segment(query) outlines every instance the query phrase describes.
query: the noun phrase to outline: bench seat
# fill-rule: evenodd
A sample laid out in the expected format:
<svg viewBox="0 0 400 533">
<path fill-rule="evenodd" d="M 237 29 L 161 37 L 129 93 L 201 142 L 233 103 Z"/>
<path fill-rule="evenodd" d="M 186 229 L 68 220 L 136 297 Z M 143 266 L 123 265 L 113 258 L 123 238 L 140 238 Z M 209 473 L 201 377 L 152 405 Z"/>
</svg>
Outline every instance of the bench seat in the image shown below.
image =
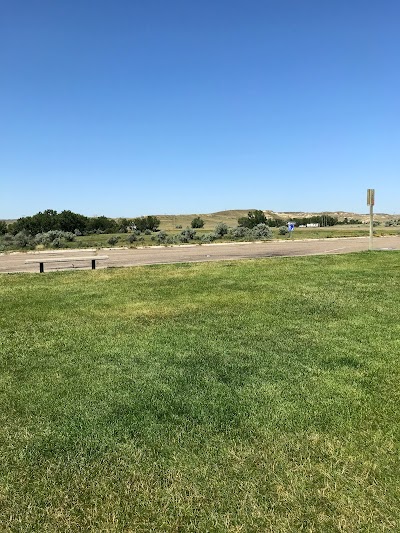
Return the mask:
<svg viewBox="0 0 400 533">
<path fill-rule="evenodd" d="M 76 262 L 91 261 L 93 271 L 96 267 L 96 260 L 104 260 L 108 259 L 108 256 L 93 255 L 91 256 L 87 256 L 65 257 L 53 257 L 41 258 L 29 259 L 25 260 L 25 264 L 39 263 L 39 269 L 40 273 L 44 273 L 44 263 L 58 263 L 65 262 L 74 264 Z"/>
</svg>

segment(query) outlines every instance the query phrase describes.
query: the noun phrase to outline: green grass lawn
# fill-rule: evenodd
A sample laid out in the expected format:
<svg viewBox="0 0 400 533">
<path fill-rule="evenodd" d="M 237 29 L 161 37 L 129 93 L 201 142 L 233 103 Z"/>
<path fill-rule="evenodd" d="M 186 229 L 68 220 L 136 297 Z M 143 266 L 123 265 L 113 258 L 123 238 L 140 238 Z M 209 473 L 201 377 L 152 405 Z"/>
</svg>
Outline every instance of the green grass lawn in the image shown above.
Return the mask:
<svg viewBox="0 0 400 533">
<path fill-rule="evenodd" d="M 1 275 L 0 280 L 0 530 L 16 532 L 116 531 L 133 532 L 261 532 L 400 531 L 400 359 L 400 254 L 396 252 L 367 253 L 307 258 L 288 258 L 38 274 Z"/>
</svg>

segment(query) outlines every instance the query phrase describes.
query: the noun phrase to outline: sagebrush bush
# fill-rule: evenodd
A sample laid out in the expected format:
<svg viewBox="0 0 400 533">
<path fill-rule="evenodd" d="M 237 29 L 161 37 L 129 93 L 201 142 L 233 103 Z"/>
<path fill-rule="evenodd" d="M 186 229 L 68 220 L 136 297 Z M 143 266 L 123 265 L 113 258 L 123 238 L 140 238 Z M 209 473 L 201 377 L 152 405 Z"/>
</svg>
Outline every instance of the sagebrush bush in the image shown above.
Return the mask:
<svg viewBox="0 0 400 533">
<path fill-rule="evenodd" d="M 136 234 L 134 233 L 133 233 L 129 235 L 126 240 L 128 241 L 126 242 L 132 243 L 137 241 L 138 239 Z"/>
<path fill-rule="evenodd" d="M 63 234 L 64 239 L 68 242 L 72 242 L 75 241 L 75 234 L 71 232 L 64 232 L 64 236 Z"/>
<path fill-rule="evenodd" d="M 255 238 L 253 230 L 249 228 L 242 226 L 238 226 L 236 227 L 231 229 L 230 232 L 230 236 L 235 239 L 246 240 L 252 240 Z"/>
<path fill-rule="evenodd" d="M 107 243 L 113 246 L 113 245 L 117 244 L 118 240 L 119 242 L 119 237 L 115 236 L 113 236 L 107 240 Z"/>
<path fill-rule="evenodd" d="M 19 232 L 14 236 L 14 243 L 17 247 L 21 248 L 30 247 L 34 245 L 34 242 L 32 236 L 25 230 L 23 230 Z"/>
<path fill-rule="evenodd" d="M 190 242 L 188 241 L 193 240 L 196 234 L 196 231 L 192 228 L 187 227 L 187 228 L 183 230 L 180 234 L 180 242 L 185 243 Z"/>
<path fill-rule="evenodd" d="M 156 240 L 160 243 L 164 243 L 168 237 L 168 234 L 162 230 L 158 232 L 156 236 Z"/>
<path fill-rule="evenodd" d="M 253 229 L 254 234 L 255 238 L 260 239 L 271 239 L 273 236 L 272 230 L 265 223 L 261 223 L 256 225 Z"/>
<path fill-rule="evenodd" d="M 210 243 L 216 240 L 217 236 L 216 237 L 215 233 L 210 233 L 206 234 L 203 234 L 201 237 L 201 241 L 206 243 Z"/>
<path fill-rule="evenodd" d="M 144 232 L 145 235 L 151 235 L 152 233 L 153 232 L 149 229 L 146 229 Z"/>
<path fill-rule="evenodd" d="M 224 222 L 223 224 L 222 222 L 217 224 L 214 231 L 215 235 L 219 238 L 222 237 L 228 233 L 228 227 Z"/>
<path fill-rule="evenodd" d="M 278 230 L 279 235 L 285 235 L 289 232 L 287 226 L 280 226 Z"/>
<path fill-rule="evenodd" d="M 63 239 L 68 242 L 71 242 L 75 240 L 75 234 L 71 232 L 66 232 L 59 230 L 52 230 L 43 233 L 39 233 L 35 235 L 34 240 L 35 244 L 51 245 L 57 238 L 61 243 Z"/>
</svg>

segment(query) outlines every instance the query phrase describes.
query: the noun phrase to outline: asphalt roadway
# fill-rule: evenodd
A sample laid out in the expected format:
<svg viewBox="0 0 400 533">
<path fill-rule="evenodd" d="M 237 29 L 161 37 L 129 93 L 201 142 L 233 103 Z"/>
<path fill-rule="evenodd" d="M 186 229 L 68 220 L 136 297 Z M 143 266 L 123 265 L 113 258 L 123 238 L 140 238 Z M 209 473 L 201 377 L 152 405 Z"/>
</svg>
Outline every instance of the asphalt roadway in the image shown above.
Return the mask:
<svg viewBox="0 0 400 533">
<path fill-rule="evenodd" d="M 355 238 L 338 238 L 311 240 L 285 240 L 248 243 L 192 244 L 177 246 L 160 246 L 126 249 L 117 248 L 96 250 L 92 249 L 18 252 L 0 254 L 0 273 L 33 272 L 39 272 L 39 263 L 33 263 L 25 264 L 26 259 L 46 260 L 44 267 L 45 272 L 58 270 L 81 269 L 91 268 L 90 261 L 74 263 L 73 258 L 78 258 L 84 256 L 107 255 L 108 259 L 97 263 L 95 268 L 121 267 L 158 264 L 166 264 L 188 262 L 200 262 L 257 258 L 339 254 L 369 250 L 369 239 L 363 236 Z M 400 236 L 374 237 L 374 250 L 400 250 Z M 50 258 L 61 258 L 72 259 L 66 262 L 47 262 Z"/>
</svg>

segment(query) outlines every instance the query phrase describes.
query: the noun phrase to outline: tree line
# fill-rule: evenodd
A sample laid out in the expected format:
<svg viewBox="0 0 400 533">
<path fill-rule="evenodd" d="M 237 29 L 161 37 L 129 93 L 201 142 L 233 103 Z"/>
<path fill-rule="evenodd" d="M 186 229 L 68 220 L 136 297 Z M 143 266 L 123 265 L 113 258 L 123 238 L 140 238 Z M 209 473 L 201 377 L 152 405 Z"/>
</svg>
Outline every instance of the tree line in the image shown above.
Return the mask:
<svg viewBox="0 0 400 533">
<path fill-rule="evenodd" d="M 77 235 L 83 235 L 93 233 L 122 233 L 127 232 L 130 228 L 144 231 L 148 229 L 152 231 L 156 231 L 161 221 L 155 216 L 138 217 L 133 219 L 115 219 L 104 216 L 92 217 L 88 217 L 81 214 L 75 213 L 69 210 L 65 210 L 59 213 L 51 208 L 34 215 L 20 218 L 16 221 L 7 225 L 4 221 L 0 221 L 0 234 L 8 233 L 15 235 L 22 231 L 26 232 L 32 235 L 56 230 L 74 233 Z"/>
<path fill-rule="evenodd" d="M 280 227 L 285 225 L 288 222 L 279 218 L 267 218 L 264 214 L 262 210 L 256 210 L 252 211 L 249 211 L 247 217 L 240 217 L 238 220 L 238 225 L 243 227 L 252 228 L 260 224 L 265 224 L 271 227 Z M 317 223 L 321 226 L 333 226 L 338 224 L 338 218 L 327 215 L 313 215 L 315 216 L 303 217 L 299 217 L 291 218 L 290 221 L 295 223 L 296 226 L 305 225 L 312 223 Z"/>
</svg>

